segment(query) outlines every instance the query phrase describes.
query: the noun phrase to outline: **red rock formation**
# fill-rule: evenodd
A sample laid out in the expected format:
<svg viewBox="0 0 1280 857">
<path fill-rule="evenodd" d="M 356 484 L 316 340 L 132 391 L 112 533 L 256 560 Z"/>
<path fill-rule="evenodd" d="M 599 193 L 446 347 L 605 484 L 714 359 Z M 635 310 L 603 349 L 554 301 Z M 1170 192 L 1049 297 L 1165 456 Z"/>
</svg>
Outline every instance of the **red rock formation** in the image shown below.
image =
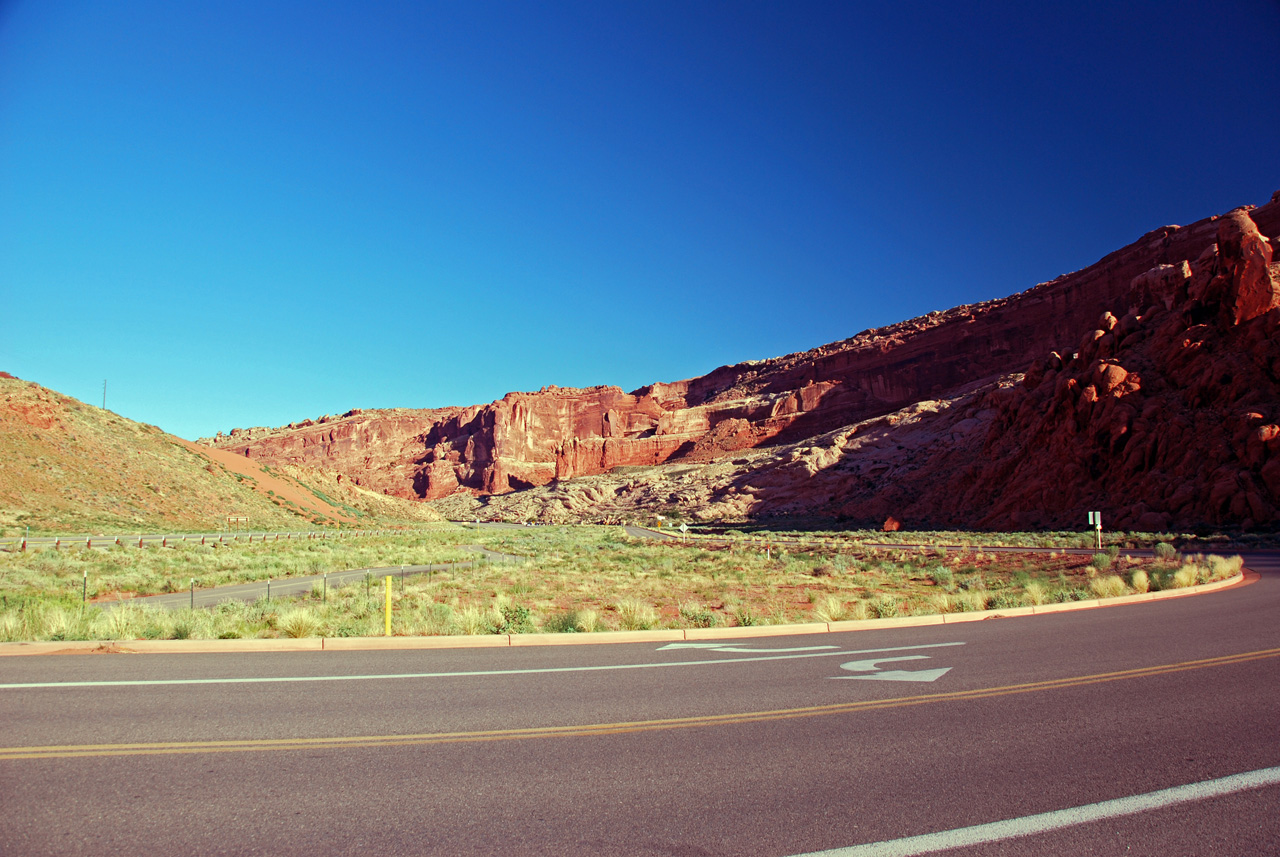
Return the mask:
<svg viewBox="0 0 1280 857">
<path fill-rule="evenodd" d="M 1209 369 L 1189 356 L 1218 347 L 1224 322 L 1251 340 L 1249 360 L 1271 360 L 1257 330 L 1274 318 L 1276 270 L 1268 237 L 1280 233 L 1280 197 L 1260 209 L 1241 209 L 1185 227 L 1165 226 L 1090 266 L 1006 299 L 936 313 L 802 353 L 719 368 L 703 377 L 626 392 L 614 386 L 581 390 L 549 387 L 535 393 L 513 393 L 489 405 L 421 411 L 364 411 L 276 430 L 237 430 L 212 442 L 268 463 L 294 462 L 341 472 L 357 483 L 386 493 L 432 499 L 458 492 L 496 494 L 631 466 L 673 461 L 706 462 L 762 445 L 790 443 L 889 413 L 1033 362 L 1023 387 L 965 418 L 964 438 L 999 414 L 999 424 L 1041 439 L 1051 458 L 995 435 L 984 445 L 988 471 L 1022 479 L 1030 488 L 1002 495 L 972 461 L 951 460 L 931 477 L 993 523 L 1058 519 L 1056 509 L 1073 507 L 1075 486 L 1092 484 L 1151 422 L 1163 416 L 1145 413 L 1154 377 L 1175 389 L 1185 376 L 1176 361 L 1195 365 L 1191 401 L 1216 401 L 1228 375 L 1255 390 L 1270 389 L 1243 368 Z M 882 520 L 891 508 L 915 521 L 974 516 L 927 487 L 909 497 L 897 488 L 880 490 L 873 503 L 847 485 L 822 499 L 830 510 Z M 756 512 L 809 508 L 814 505 L 790 488 L 785 491 L 761 491 Z M 1158 369 L 1147 366 L 1140 343 L 1169 336 L 1186 338 Z M 1127 511 L 1127 519 L 1177 518 L 1179 506 L 1161 494 L 1161 504 Z M 1017 457 L 1053 465 L 1040 474 L 1017 468 Z M 1280 463 L 1258 477 L 1280 483 Z M 1253 504 L 1250 521 L 1268 520 L 1261 505 Z M 1150 478 L 1163 485 L 1175 477 L 1163 472 Z M 1092 452 L 1079 454 L 1082 437 Z"/>
</svg>

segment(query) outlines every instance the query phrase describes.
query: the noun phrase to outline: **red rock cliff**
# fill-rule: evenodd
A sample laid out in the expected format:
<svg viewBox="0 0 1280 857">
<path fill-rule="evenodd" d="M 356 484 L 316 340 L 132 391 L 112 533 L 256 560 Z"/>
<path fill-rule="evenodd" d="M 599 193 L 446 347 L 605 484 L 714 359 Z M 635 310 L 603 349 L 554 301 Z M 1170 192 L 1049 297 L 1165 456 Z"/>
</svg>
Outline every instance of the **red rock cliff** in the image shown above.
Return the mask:
<svg viewBox="0 0 1280 857">
<path fill-rule="evenodd" d="M 393 495 L 434 499 L 458 492 L 496 494 L 627 465 L 653 464 L 677 459 L 708 460 L 748 447 L 794 441 L 890 412 L 977 380 L 1019 369 L 1053 349 L 1074 354 L 1081 329 L 1091 330 L 1103 311 L 1124 316 L 1132 288 L 1171 301 L 1186 292 L 1196 265 L 1210 253 L 1223 273 L 1245 284 L 1232 299 L 1232 317 L 1244 322 L 1270 310 L 1265 283 L 1272 263 L 1266 238 L 1280 233 L 1280 200 L 1267 205 L 1201 221 L 1186 227 L 1165 226 L 1086 268 L 1010 297 L 932 314 L 798 354 L 723 367 L 699 378 L 645 387 L 630 393 L 609 386 L 580 389 L 549 387 L 535 393 L 512 393 L 492 404 L 433 410 L 364 411 L 280 429 L 237 430 L 209 441 L 268 463 L 299 463 L 337 471 L 361 485 Z"/>
</svg>

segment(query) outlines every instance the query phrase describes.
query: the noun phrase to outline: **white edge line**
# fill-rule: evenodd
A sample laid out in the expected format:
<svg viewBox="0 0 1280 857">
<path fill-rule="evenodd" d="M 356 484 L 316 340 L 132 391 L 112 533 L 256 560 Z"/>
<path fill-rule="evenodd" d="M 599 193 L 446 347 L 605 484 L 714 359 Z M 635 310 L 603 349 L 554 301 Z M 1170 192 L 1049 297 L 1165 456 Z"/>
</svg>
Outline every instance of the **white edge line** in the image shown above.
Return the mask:
<svg viewBox="0 0 1280 857">
<path fill-rule="evenodd" d="M 1272 767 L 1191 784 L 1060 810 L 940 832 L 828 850 L 800 854 L 795 857 L 907 857 L 1021 837 L 1138 813 L 1184 803 L 1203 800 L 1272 785 L 1280 784 L 1280 767 Z"/>
<path fill-rule="evenodd" d="M 859 650 L 733 658 L 724 658 L 687 661 L 629 664 L 449 672 L 354 675 L 256 677 L 55 682 L 33 683 L 0 683 L 0 690 L 143 686 L 232 684 L 410 679 L 498 676 L 585 672 L 675 667 L 866 654 L 884 652 L 962 646 L 964 642 L 941 643 Z"/>
</svg>

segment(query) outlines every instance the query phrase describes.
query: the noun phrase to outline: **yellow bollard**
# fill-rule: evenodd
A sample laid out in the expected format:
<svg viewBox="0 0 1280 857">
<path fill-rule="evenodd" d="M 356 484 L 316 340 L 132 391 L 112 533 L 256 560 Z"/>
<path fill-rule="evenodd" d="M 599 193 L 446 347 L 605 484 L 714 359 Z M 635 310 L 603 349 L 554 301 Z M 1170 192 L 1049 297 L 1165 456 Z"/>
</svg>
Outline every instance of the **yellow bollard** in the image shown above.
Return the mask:
<svg viewBox="0 0 1280 857">
<path fill-rule="evenodd" d="M 385 636 L 392 636 L 392 577 L 388 574 L 385 578 Z"/>
</svg>

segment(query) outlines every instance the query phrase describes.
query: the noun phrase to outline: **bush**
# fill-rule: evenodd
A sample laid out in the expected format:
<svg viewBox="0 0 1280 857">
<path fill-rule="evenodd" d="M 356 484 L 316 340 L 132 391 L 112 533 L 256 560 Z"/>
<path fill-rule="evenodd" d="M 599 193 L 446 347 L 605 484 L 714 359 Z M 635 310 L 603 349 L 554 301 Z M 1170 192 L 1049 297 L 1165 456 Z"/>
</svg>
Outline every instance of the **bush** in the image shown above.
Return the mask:
<svg viewBox="0 0 1280 857">
<path fill-rule="evenodd" d="M 846 609 L 844 601 L 837 596 L 827 595 L 819 600 L 814 606 L 814 617 L 823 622 L 833 622 L 842 621 L 846 615 Z"/>
<path fill-rule="evenodd" d="M 1127 587 L 1123 579 L 1116 575 L 1105 575 L 1094 579 L 1090 583 L 1090 589 L 1098 598 L 1105 598 L 1121 596 L 1127 591 Z"/>
<path fill-rule="evenodd" d="M 1137 569 L 1130 575 L 1130 585 L 1135 592 L 1140 593 L 1145 593 L 1149 591 L 1150 587 L 1150 581 L 1147 572 L 1141 569 Z"/>
<path fill-rule="evenodd" d="M 303 608 L 297 608 L 281 615 L 277 621 L 277 627 L 289 638 L 303 638 L 315 636 L 320 627 L 320 623 L 310 610 Z"/>
<path fill-rule="evenodd" d="M 684 604 L 679 606 L 679 615 L 687 626 L 698 628 L 707 628 L 715 626 L 718 620 L 714 612 L 699 604 Z"/>
<path fill-rule="evenodd" d="M 1114 558 L 1108 553 L 1100 552 L 1094 554 L 1090 560 L 1090 565 L 1099 571 L 1105 571 L 1111 567 Z"/>
<path fill-rule="evenodd" d="M 1025 602 L 1030 605 L 1040 605 L 1046 602 L 1046 593 L 1042 584 L 1034 580 L 1027 583 L 1024 589 L 1023 597 Z"/>
<path fill-rule="evenodd" d="M 657 614 L 653 607 L 647 604 L 632 600 L 619 602 L 616 606 L 620 621 L 621 630 L 647 630 L 653 628 L 657 621 Z"/>
<path fill-rule="evenodd" d="M 1166 562 L 1170 562 L 1176 559 L 1177 553 L 1176 549 L 1170 544 L 1166 542 L 1158 542 L 1154 548 L 1154 555 L 1157 560 Z"/>
<path fill-rule="evenodd" d="M 1211 555 L 1206 558 L 1208 566 L 1207 580 L 1223 580 L 1234 576 L 1240 573 L 1243 567 L 1243 560 L 1241 556 L 1223 557 L 1215 555 Z"/>
<path fill-rule="evenodd" d="M 1170 588 L 1184 588 L 1196 585 L 1199 577 L 1199 569 L 1194 563 L 1184 563 L 1172 576 L 1166 585 Z"/>
<path fill-rule="evenodd" d="M 873 613 L 876 618 L 894 618 L 900 615 L 901 611 L 901 606 L 899 601 L 895 596 L 886 593 L 882 595 L 870 604 Z"/>
<path fill-rule="evenodd" d="M 497 626 L 496 633 L 503 634 L 509 634 L 528 633 L 534 630 L 531 612 L 528 608 L 522 605 L 510 604 L 504 604 L 499 609 L 500 620 Z"/>
</svg>

